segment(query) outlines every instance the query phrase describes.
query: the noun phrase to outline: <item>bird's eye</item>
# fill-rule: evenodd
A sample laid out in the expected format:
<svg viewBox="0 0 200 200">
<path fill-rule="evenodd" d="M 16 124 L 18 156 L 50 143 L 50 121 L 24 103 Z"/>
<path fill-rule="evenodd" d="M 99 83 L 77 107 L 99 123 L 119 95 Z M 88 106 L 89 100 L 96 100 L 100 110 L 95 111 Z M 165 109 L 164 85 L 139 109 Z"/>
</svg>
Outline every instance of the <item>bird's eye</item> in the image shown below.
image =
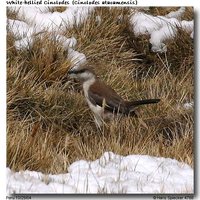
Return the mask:
<svg viewBox="0 0 200 200">
<path fill-rule="evenodd" d="M 69 73 L 67 74 L 73 74 L 75 72 L 71 70 L 67 72 Z"/>
<path fill-rule="evenodd" d="M 86 72 L 86 69 L 81 69 L 79 70 L 70 70 L 69 69 L 68 74 L 80 74 Z"/>
</svg>

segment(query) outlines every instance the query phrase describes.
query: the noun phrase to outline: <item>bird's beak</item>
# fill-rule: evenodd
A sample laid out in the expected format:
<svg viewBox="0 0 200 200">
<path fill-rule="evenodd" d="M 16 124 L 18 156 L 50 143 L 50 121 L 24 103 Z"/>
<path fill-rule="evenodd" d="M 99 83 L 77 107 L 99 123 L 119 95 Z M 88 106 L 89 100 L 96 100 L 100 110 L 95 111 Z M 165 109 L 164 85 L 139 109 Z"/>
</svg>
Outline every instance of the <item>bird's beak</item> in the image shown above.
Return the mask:
<svg viewBox="0 0 200 200">
<path fill-rule="evenodd" d="M 76 76 L 76 75 L 72 69 L 70 69 L 67 73 L 68 77 L 72 79 L 77 77 Z"/>
</svg>

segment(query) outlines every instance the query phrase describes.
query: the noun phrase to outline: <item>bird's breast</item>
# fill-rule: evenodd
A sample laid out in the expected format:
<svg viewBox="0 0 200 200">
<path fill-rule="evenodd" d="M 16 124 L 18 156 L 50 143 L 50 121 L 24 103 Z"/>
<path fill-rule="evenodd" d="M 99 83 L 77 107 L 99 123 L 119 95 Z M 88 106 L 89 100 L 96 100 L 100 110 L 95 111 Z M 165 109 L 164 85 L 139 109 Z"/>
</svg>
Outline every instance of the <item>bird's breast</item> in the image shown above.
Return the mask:
<svg viewBox="0 0 200 200">
<path fill-rule="evenodd" d="M 103 108 L 101 106 L 97 105 L 95 105 L 90 101 L 88 92 L 91 85 L 94 84 L 95 80 L 96 79 L 92 79 L 87 81 L 86 80 L 83 84 L 83 87 L 84 95 L 88 104 L 89 107 L 95 115 L 100 115 L 100 117 L 103 113 Z"/>
<path fill-rule="evenodd" d="M 88 98 L 88 93 L 90 86 L 94 84 L 95 80 L 96 79 L 90 79 L 86 81 L 83 83 L 83 89 L 85 97 Z"/>
</svg>

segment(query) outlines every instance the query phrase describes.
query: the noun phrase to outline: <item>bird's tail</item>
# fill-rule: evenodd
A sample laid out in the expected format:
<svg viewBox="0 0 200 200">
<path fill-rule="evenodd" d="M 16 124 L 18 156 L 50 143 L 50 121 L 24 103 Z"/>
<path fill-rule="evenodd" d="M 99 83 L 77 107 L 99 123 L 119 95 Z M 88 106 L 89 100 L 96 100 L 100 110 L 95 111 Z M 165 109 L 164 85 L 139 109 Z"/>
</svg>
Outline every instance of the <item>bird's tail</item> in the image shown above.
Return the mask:
<svg viewBox="0 0 200 200">
<path fill-rule="evenodd" d="M 127 106 L 129 109 L 130 110 L 132 110 L 137 107 L 141 105 L 150 104 L 158 103 L 160 100 L 161 99 L 147 99 L 143 100 L 139 100 L 135 101 L 126 102 Z"/>
</svg>

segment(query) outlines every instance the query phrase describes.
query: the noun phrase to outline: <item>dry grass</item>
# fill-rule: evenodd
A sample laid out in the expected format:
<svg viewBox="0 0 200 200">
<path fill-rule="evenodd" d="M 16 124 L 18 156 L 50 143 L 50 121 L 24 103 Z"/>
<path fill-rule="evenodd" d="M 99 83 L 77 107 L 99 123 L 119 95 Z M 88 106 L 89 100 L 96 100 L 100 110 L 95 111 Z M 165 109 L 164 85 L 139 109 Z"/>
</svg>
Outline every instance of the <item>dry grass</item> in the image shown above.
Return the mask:
<svg viewBox="0 0 200 200">
<path fill-rule="evenodd" d="M 48 35 L 37 37 L 32 48 L 28 50 L 17 51 L 13 45 L 14 39 L 12 34 L 8 32 L 7 41 L 8 55 L 7 68 L 7 166 L 14 170 L 26 169 L 40 171 L 46 173 L 63 173 L 67 171 L 67 167 L 73 162 L 80 159 L 93 160 L 98 158 L 106 151 L 112 151 L 121 155 L 136 154 L 146 154 L 155 156 L 170 157 L 187 163 L 193 167 L 193 135 L 194 119 L 192 110 L 186 110 L 180 106 L 184 103 L 194 101 L 194 84 L 193 73 L 194 69 L 193 50 L 193 42 L 186 33 L 180 30 L 176 38 L 168 43 L 168 52 L 164 54 L 153 54 L 149 50 L 147 37 L 136 38 L 130 30 L 128 19 L 129 10 L 125 8 L 97 8 L 90 18 L 79 27 L 74 27 L 64 34 L 69 37 L 74 36 L 78 41 L 77 51 L 85 53 L 89 65 L 93 67 L 98 75 L 110 85 L 122 96 L 127 99 L 161 98 L 161 102 L 156 105 L 144 106 L 138 110 L 139 119 L 131 118 L 118 119 L 105 125 L 102 132 L 97 130 L 90 112 L 84 99 L 79 83 L 71 83 L 65 75 L 72 64 L 66 59 L 66 53 L 59 44 L 48 39 Z M 161 14 L 166 11 L 161 8 L 148 10 L 153 14 Z M 188 8 L 185 19 L 193 19 L 193 12 Z M 9 17 L 15 18 L 17 14 L 8 12 Z M 96 15 L 101 16 L 101 24 L 96 19 Z M 123 16 L 120 20 L 119 15 Z"/>
</svg>

